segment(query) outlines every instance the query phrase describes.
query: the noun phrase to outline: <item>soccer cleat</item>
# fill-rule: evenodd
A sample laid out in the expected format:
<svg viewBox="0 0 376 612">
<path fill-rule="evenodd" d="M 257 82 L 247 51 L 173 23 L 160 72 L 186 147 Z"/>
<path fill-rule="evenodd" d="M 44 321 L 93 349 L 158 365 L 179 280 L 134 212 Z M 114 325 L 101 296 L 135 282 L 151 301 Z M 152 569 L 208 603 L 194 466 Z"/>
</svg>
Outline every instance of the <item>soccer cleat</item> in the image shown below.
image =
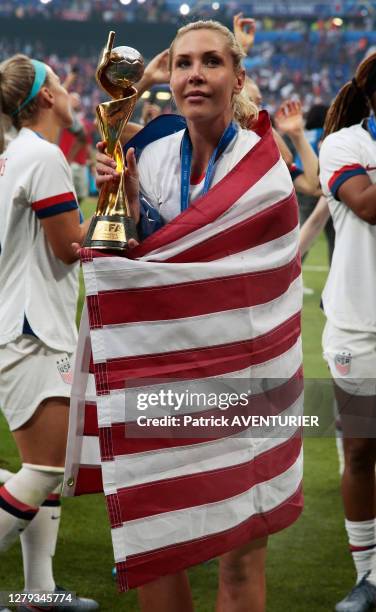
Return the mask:
<svg viewBox="0 0 376 612">
<path fill-rule="evenodd" d="M 96 610 L 99 610 L 99 605 L 95 600 L 72 595 L 72 599 L 65 602 L 59 601 L 51 605 L 47 604 L 31 605 L 25 604 L 16 608 L 17 612 L 34 612 L 39 611 L 44 612 L 56 610 L 59 612 L 88 612 Z M 56 585 L 54 593 L 59 594 L 70 593 L 65 589 Z"/>
<path fill-rule="evenodd" d="M 336 612 L 368 612 L 369 610 L 373 610 L 376 604 L 376 586 L 369 582 L 367 578 L 370 573 L 370 570 L 350 592 L 343 600 L 336 604 L 335 609 Z"/>
</svg>

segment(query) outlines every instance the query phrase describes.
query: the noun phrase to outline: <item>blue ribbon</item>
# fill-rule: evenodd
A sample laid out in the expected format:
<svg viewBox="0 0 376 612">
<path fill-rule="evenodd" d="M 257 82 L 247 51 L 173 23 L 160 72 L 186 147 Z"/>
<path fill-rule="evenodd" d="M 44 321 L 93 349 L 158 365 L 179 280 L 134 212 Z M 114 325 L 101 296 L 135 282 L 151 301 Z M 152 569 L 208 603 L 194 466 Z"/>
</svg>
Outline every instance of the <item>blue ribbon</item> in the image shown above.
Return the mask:
<svg viewBox="0 0 376 612">
<path fill-rule="evenodd" d="M 12 114 L 13 117 L 18 114 L 32 99 L 36 97 L 44 83 L 47 75 L 47 67 L 44 63 L 37 60 L 32 59 L 31 62 L 33 65 L 35 71 L 33 84 L 29 94 L 26 98 L 21 104 Z"/>
<path fill-rule="evenodd" d="M 187 209 L 189 205 L 190 193 L 190 181 L 192 157 L 192 145 L 188 130 L 186 128 L 183 138 L 181 148 L 181 212 Z M 236 134 L 237 132 L 237 125 L 232 121 L 227 127 L 222 136 L 217 146 L 211 156 L 208 165 L 205 178 L 204 186 L 200 195 L 204 195 L 209 190 L 214 173 L 214 167 L 216 162 L 225 150 Z"/>
</svg>

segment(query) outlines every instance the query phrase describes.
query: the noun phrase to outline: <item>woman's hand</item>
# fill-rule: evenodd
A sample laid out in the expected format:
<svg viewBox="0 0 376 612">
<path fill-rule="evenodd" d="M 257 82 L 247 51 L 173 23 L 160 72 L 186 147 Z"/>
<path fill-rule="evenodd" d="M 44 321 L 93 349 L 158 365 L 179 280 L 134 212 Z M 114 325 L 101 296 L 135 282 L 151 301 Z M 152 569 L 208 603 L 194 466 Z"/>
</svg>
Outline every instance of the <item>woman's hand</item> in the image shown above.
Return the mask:
<svg viewBox="0 0 376 612">
<path fill-rule="evenodd" d="M 169 51 L 167 48 L 153 58 L 146 67 L 143 75 L 140 81 L 135 84 L 138 94 L 139 99 L 145 91 L 157 84 L 167 84 L 170 80 L 170 75 L 168 63 L 169 57 Z"/>
<path fill-rule="evenodd" d="M 125 189 L 132 217 L 138 224 L 140 216 L 139 191 L 139 179 L 136 159 L 134 149 L 130 148 L 127 152 L 126 157 L 126 166 L 124 169 L 124 177 Z M 99 190 L 104 184 L 112 182 L 116 185 L 120 180 L 121 174 L 116 171 L 116 162 L 104 152 L 106 143 L 103 141 L 97 143 L 96 166 L 96 185 Z"/>
<path fill-rule="evenodd" d="M 106 143 L 105 141 L 99 141 L 96 146 L 97 151 L 96 156 L 96 164 L 95 168 L 96 172 L 96 185 L 99 191 L 103 185 L 112 181 L 120 181 L 120 174 L 116 170 L 116 162 L 109 156 L 105 153 Z"/>
<path fill-rule="evenodd" d="M 125 188 L 131 214 L 137 225 L 140 219 L 139 183 L 139 177 L 136 159 L 135 156 L 134 148 L 131 147 L 127 152 L 126 157 L 126 162 L 127 166 L 124 171 L 125 173 Z"/>
<path fill-rule="evenodd" d="M 304 122 L 302 110 L 300 102 L 296 101 L 285 101 L 278 109 L 274 117 L 277 129 L 283 134 L 293 137 L 301 136 L 304 132 Z"/>
<path fill-rule="evenodd" d="M 255 20 L 251 18 L 243 17 L 243 13 L 240 12 L 233 17 L 233 29 L 235 37 L 238 43 L 244 52 L 245 52 L 247 55 L 254 45 L 255 36 L 256 28 L 256 24 Z"/>
<path fill-rule="evenodd" d="M 152 58 L 152 59 L 146 67 L 145 70 L 146 76 L 149 78 L 152 85 L 159 84 L 165 84 L 169 83 L 170 77 L 168 62 L 169 58 L 169 51 L 170 50 L 166 49 Z"/>
</svg>

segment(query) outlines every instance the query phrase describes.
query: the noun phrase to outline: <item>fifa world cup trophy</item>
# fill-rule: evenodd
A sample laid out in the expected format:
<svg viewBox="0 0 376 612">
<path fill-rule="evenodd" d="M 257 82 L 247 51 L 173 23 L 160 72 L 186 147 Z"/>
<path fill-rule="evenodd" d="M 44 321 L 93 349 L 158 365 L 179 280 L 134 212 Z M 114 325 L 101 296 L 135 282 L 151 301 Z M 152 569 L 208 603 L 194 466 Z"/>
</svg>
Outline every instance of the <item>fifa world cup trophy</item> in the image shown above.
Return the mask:
<svg viewBox="0 0 376 612">
<path fill-rule="evenodd" d="M 131 216 L 125 188 L 125 162 L 122 147 L 119 140 L 122 132 L 132 113 L 137 100 L 137 91 L 133 84 L 140 80 L 144 71 L 144 62 L 140 53 L 131 47 L 121 46 L 113 48 L 115 32 L 111 31 L 109 37 L 96 71 L 96 79 L 100 86 L 114 99 L 99 105 L 96 110 L 98 125 L 102 138 L 106 143 L 106 153 L 116 161 L 116 169 L 120 174 L 120 182 L 111 182 L 103 185 L 100 192 L 95 215 L 92 220 L 85 242 L 84 246 L 93 248 L 122 250 L 126 248 L 129 240 L 133 238 L 137 239 L 137 231 L 135 222 Z"/>
</svg>

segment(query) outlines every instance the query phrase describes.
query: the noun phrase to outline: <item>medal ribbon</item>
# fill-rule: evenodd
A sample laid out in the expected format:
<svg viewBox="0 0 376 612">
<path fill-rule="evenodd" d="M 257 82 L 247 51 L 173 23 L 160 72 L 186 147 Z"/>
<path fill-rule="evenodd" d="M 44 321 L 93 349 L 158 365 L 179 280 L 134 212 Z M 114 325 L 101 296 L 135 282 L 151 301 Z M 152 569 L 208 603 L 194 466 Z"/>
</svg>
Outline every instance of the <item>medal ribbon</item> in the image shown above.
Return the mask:
<svg viewBox="0 0 376 612">
<path fill-rule="evenodd" d="M 190 187 L 190 181 L 192 157 L 192 145 L 188 130 L 186 129 L 182 140 L 181 151 L 181 212 L 187 209 L 189 205 Z M 237 125 L 232 121 L 223 133 L 219 142 L 212 154 L 209 161 L 206 173 L 204 185 L 200 195 L 203 195 L 208 192 L 214 174 L 215 164 L 218 159 L 222 154 L 233 139 L 237 132 Z"/>
</svg>

